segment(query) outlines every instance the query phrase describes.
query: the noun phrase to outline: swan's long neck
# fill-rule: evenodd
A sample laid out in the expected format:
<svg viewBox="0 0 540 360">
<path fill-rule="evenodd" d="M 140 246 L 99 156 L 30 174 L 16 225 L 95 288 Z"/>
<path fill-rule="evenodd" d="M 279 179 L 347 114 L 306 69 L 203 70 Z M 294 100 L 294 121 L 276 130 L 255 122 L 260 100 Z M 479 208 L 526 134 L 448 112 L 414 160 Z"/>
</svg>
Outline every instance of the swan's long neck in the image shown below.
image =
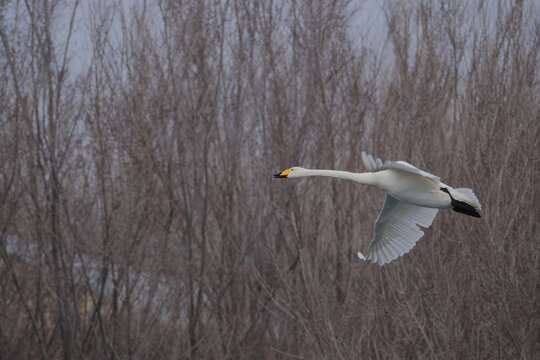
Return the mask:
<svg viewBox="0 0 540 360">
<path fill-rule="evenodd" d="M 354 173 L 345 171 L 331 170 L 307 169 L 303 169 L 302 175 L 298 177 L 320 176 L 329 177 L 347 180 L 353 181 L 359 183 L 366 185 L 377 186 L 376 173 Z"/>
</svg>

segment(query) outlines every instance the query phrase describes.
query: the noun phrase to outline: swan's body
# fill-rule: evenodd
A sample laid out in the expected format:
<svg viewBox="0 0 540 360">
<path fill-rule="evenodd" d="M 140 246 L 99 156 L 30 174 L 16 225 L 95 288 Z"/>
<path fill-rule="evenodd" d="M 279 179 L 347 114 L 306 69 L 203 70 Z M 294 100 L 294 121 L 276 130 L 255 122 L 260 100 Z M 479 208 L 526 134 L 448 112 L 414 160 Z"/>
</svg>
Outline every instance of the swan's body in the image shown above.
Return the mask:
<svg viewBox="0 0 540 360">
<path fill-rule="evenodd" d="M 384 265 L 409 251 L 424 234 L 418 226 L 429 227 L 432 223 L 439 209 L 451 208 L 456 211 L 475 217 L 480 217 L 478 211 L 482 209 L 478 200 L 471 189 L 454 189 L 440 181 L 438 177 L 418 169 L 412 165 L 402 161 L 382 163 L 380 159 L 374 160 L 372 156 L 362 153 L 363 160 L 370 173 L 353 173 L 344 171 L 324 170 L 313 170 L 295 167 L 286 170 L 273 176 L 280 178 L 297 178 L 313 176 L 325 176 L 348 180 L 380 188 L 387 193 L 385 204 L 375 224 L 375 235 L 366 254 L 358 253 L 360 259 L 369 260 Z"/>
</svg>

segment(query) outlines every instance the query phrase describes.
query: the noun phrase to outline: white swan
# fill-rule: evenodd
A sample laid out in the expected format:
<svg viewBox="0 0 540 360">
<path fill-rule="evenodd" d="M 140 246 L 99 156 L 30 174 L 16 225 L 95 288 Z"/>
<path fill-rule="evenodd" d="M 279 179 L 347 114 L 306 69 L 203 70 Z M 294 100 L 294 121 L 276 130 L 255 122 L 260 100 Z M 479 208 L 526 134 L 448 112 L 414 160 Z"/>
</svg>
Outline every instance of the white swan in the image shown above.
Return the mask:
<svg viewBox="0 0 540 360">
<path fill-rule="evenodd" d="M 440 181 L 439 177 L 423 171 L 404 161 L 388 162 L 384 163 L 363 152 L 362 156 L 365 165 L 370 172 L 366 173 L 353 173 L 344 171 L 324 170 L 312 170 L 299 167 L 293 167 L 273 176 L 277 178 L 297 178 L 313 176 L 325 176 L 354 181 L 363 184 L 377 187 L 387 193 L 385 204 L 375 223 L 375 235 L 365 255 L 358 251 L 358 256 L 364 260 L 371 260 L 381 265 L 388 263 L 411 250 L 424 233 L 417 225 L 428 228 L 432 223 L 439 209 L 451 208 L 455 211 L 476 217 L 480 217 L 481 205 L 471 189 L 461 188 L 454 189 Z"/>
</svg>

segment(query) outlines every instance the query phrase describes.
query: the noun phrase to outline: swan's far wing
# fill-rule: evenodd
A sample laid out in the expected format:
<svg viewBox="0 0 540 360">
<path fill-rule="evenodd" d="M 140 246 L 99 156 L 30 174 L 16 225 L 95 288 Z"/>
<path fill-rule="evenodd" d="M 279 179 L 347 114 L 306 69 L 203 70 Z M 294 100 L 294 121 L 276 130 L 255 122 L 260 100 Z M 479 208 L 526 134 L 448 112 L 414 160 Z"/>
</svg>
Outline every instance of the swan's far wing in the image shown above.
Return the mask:
<svg viewBox="0 0 540 360">
<path fill-rule="evenodd" d="M 368 155 L 364 152 L 362 152 L 362 156 L 364 163 L 366 167 L 370 172 L 375 172 L 390 169 L 394 169 L 403 171 L 423 176 L 432 180 L 437 184 L 440 184 L 440 178 L 434 175 L 427 172 L 423 171 L 408 163 L 404 161 L 387 161 L 384 163 L 379 159 L 374 159 L 372 155 Z"/>
<path fill-rule="evenodd" d="M 440 184 L 440 178 L 432 174 L 419 169 L 412 165 L 406 162 L 402 161 L 396 161 L 394 162 L 388 161 L 382 166 L 381 170 L 390 169 L 396 169 L 423 176 L 432 180 L 437 184 Z"/>
<path fill-rule="evenodd" d="M 364 260 L 369 260 L 380 265 L 383 265 L 403 255 L 413 248 L 418 240 L 425 234 L 418 226 L 429 227 L 432 223 L 439 209 L 421 207 L 402 202 L 387 194 L 384 206 L 375 224 L 375 234 L 366 254 L 358 253 L 359 257 Z"/>
<path fill-rule="evenodd" d="M 377 158 L 376 160 L 374 159 L 372 155 L 369 155 L 364 152 L 362 152 L 362 158 L 364 163 L 366 167 L 370 172 L 374 172 L 382 170 L 383 164 L 381 160 Z"/>
</svg>

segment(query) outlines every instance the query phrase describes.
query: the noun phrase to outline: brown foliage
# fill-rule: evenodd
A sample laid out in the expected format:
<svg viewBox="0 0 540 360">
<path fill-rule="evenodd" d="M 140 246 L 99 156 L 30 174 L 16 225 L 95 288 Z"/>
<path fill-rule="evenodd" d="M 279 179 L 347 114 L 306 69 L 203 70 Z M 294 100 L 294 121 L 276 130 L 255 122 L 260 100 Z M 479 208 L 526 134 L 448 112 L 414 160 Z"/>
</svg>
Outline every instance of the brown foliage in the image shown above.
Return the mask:
<svg viewBox="0 0 540 360">
<path fill-rule="evenodd" d="M 387 33 L 379 50 L 359 45 L 349 27 L 357 17 L 348 1 L 158 1 L 127 6 L 96 0 L 83 9 L 76 3 L 38 0 L 0 2 L 0 358 L 209 358 L 214 359 L 295 358 L 533 358 L 540 353 L 538 295 L 539 243 L 537 232 L 538 210 L 540 99 L 538 6 L 528 1 L 472 2 L 386 1 L 384 8 Z M 383 159 L 404 160 L 440 176 L 449 185 L 474 188 L 484 208 L 479 220 L 443 210 L 411 253 L 383 267 L 359 261 L 355 253 L 368 247 L 383 199 L 381 191 L 344 182 L 317 178 L 299 181 L 276 181 L 270 175 L 292 165 L 364 172 L 360 154 L 363 149 Z M 78 18 L 86 19 L 92 54 L 88 62 L 77 63 L 71 48 Z M 68 32 L 58 32 L 62 20 Z"/>
</svg>

